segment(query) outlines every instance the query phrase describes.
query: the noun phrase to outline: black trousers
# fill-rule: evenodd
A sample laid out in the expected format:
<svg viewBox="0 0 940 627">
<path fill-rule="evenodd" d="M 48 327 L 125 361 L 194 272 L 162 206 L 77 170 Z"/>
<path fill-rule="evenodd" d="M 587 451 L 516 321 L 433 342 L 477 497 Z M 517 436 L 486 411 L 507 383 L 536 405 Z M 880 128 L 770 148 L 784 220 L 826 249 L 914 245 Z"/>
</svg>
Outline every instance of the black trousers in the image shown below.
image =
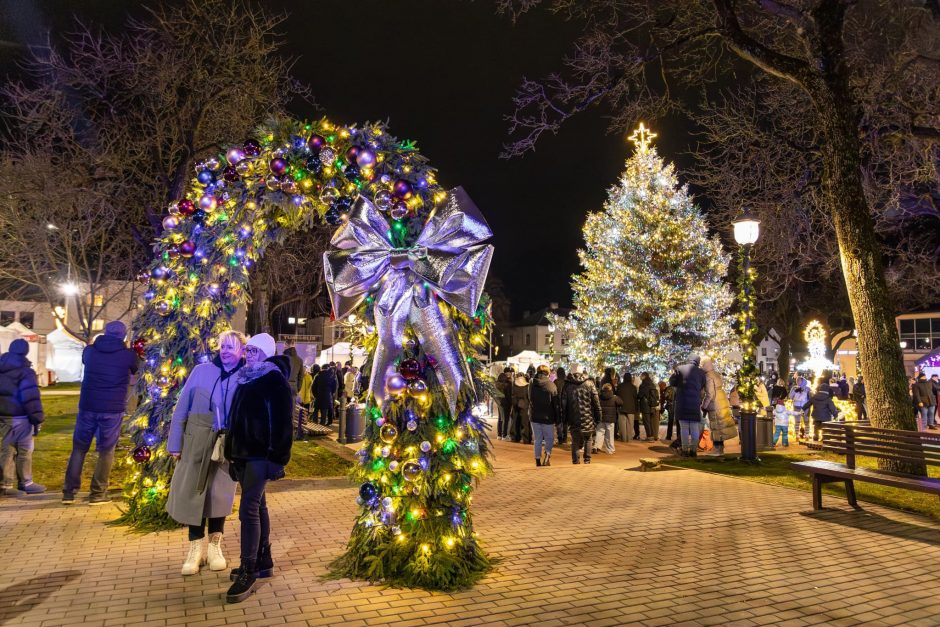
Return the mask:
<svg viewBox="0 0 940 627">
<path fill-rule="evenodd" d="M 224 529 L 225 517 L 212 518 L 204 519 L 200 525 L 189 525 L 189 540 L 192 541 L 199 540 L 205 537 L 205 533 L 206 521 L 208 521 L 208 530 L 209 534 L 218 533 L 223 533 Z"/>
<path fill-rule="evenodd" d="M 256 560 L 260 547 L 269 544 L 270 532 L 270 521 L 266 503 L 265 489 L 268 479 L 279 466 L 266 460 L 247 460 L 241 473 L 240 482 L 242 495 L 239 510 L 239 519 L 241 523 L 241 560 Z"/>
<path fill-rule="evenodd" d="M 583 461 L 588 462 L 591 460 L 591 454 L 594 437 L 594 431 L 585 433 L 579 430 L 571 430 L 571 436 L 572 440 L 571 447 L 572 461 L 577 464 L 579 460 L 579 453 L 583 451 Z"/>
</svg>

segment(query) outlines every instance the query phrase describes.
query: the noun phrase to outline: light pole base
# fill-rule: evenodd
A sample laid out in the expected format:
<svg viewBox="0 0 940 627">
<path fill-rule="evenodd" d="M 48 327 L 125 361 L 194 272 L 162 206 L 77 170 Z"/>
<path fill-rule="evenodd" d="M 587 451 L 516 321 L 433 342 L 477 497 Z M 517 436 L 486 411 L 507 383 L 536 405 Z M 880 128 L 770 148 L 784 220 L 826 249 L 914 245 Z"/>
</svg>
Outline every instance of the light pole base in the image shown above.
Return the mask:
<svg viewBox="0 0 940 627">
<path fill-rule="evenodd" d="M 760 463 L 760 459 L 757 455 L 756 436 L 756 425 L 757 419 L 756 412 L 742 412 L 740 418 L 740 436 L 741 454 L 738 461 L 749 463 Z"/>
</svg>

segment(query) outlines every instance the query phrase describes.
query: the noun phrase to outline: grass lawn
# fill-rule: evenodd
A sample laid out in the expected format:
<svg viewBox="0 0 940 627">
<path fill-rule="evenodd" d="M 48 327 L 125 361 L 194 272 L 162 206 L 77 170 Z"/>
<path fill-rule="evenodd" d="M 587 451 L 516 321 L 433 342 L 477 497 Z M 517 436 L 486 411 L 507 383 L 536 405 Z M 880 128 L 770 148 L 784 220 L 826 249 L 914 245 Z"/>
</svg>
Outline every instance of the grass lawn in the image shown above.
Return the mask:
<svg viewBox="0 0 940 627">
<path fill-rule="evenodd" d="M 713 472 L 749 480 L 803 490 L 810 494 L 813 486 L 809 474 L 790 470 L 790 462 L 812 459 L 821 459 L 844 463 L 844 457 L 827 453 L 799 453 L 772 451 L 760 451 L 762 463 L 755 465 L 738 462 L 735 457 L 730 455 L 723 458 L 678 458 L 664 461 L 670 465 Z M 907 511 L 924 514 L 940 520 L 940 500 L 934 495 L 856 481 L 854 486 L 858 500 L 887 506 Z M 842 499 L 842 505 L 846 504 L 844 486 L 841 482 L 823 485 L 824 505 L 835 504 L 831 499 Z M 873 458 L 856 457 L 856 464 L 861 467 L 877 468 L 877 460 Z M 932 466 L 927 468 L 931 477 L 940 477 L 940 469 Z M 807 495 L 807 506 L 811 507 L 811 497 Z"/>
<path fill-rule="evenodd" d="M 35 481 L 44 485 L 51 491 L 62 490 L 65 470 L 71 450 L 72 435 L 79 397 L 75 395 L 65 396 L 48 395 L 44 394 L 42 398 L 46 417 L 42 430 L 36 439 L 33 457 L 33 472 Z M 296 479 L 343 476 L 352 464 L 314 441 L 300 441 L 294 443 L 291 460 L 286 468 L 287 478 Z M 133 468 L 123 463 L 123 459 L 132 448 L 131 441 L 127 435 L 121 435 L 110 484 L 112 489 L 120 487 L 127 476 Z M 96 457 L 93 446 L 85 460 L 82 491 L 88 491 Z M 64 389 L 62 384 L 55 389 Z"/>
</svg>

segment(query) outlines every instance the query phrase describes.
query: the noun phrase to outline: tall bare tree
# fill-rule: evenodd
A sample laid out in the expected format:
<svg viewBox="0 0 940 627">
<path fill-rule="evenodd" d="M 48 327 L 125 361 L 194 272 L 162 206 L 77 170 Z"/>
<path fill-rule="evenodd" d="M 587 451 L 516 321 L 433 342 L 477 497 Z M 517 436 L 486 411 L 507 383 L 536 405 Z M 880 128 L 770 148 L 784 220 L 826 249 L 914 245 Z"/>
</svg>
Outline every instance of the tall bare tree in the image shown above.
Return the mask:
<svg viewBox="0 0 940 627">
<path fill-rule="evenodd" d="M 151 8 L 145 19 L 129 21 L 121 32 L 103 32 L 79 23 L 61 46 L 37 48 L 24 63 L 25 77 L 0 87 L 0 98 L 5 125 L 0 159 L 12 173 L 4 178 L 0 194 L 22 216 L 26 206 L 41 207 L 43 194 L 50 194 L 40 212 L 59 229 L 41 242 L 72 249 L 42 256 L 30 249 L 35 242 L 34 224 L 15 219 L 5 224 L 9 244 L 3 252 L 5 277 L 36 286 L 53 300 L 69 269 L 93 284 L 106 279 L 130 279 L 149 259 L 153 237 L 168 203 L 181 197 L 198 160 L 217 154 L 222 144 L 242 140 L 264 119 L 281 113 L 294 97 L 309 99 L 309 91 L 290 76 L 291 61 L 281 56 L 278 29 L 283 18 L 242 0 L 187 0 L 181 4 Z M 84 215 L 88 224 L 67 229 L 64 224 L 80 223 Z M 25 182 L 27 170 L 42 181 Z M 81 323 L 91 328 L 91 319 Z"/>
<path fill-rule="evenodd" d="M 940 135 L 938 112 L 940 5 L 936 0 L 574 0 L 545 1 L 551 9 L 584 21 L 584 29 L 562 71 L 541 81 L 524 80 L 516 97 L 510 130 L 519 135 L 505 154 L 518 155 L 533 149 L 540 135 L 556 132 L 564 121 L 595 104 L 604 103 L 613 111 L 612 127 L 621 130 L 638 119 L 660 116 L 680 108 L 683 90 L 756 74 L 789 87 L 803 96 L 791 106 L 806 118 L 815 135 L 787 137 L 797 145 L 806 143 L 819 153 L 819 182 L 814 188 L 831 219 L 848 297 L 858 333 L 860 356 L 868 384 L 870 415 L 880 427 L 913 428 L 894 315 L 876 231 L 872 201 L 866 193 L 865 166 L 871 157 L 869 145 L 890 153 L 892 144 L 934 160 Z M 498 7 L 517 16 L 543 3 L 539 0 L 499 0 Z"/>
</svg>

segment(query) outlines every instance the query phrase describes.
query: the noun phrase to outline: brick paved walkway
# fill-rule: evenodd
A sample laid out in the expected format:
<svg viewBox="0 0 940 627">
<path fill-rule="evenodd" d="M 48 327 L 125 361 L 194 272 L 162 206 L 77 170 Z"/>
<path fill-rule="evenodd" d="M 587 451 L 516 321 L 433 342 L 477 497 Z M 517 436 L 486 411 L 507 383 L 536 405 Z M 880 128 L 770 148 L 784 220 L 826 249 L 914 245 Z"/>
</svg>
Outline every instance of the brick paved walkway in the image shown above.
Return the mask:
<svg viewBox="0 0 940 627">
<path fill-rule="evenodd" d="M 860 513 L 843 507 L 812 515 L 809 494 L 695 471 L 677 470 L 643 473 L 630 470 L 649 451 L 641 444 L 620 445 L 617 453 L 588 466 L 572 466 L 565 452 L 559 451 L 551 468 L 535 468 L 528 448 L 496 442 L 498 472 L 483 483 L 474 501 L 477 529 L 500 566 L 472 590 L 451 595 L 383 588 L 350 581 L 320 582 L 327 563 L 342 551 L 356 508 L 354 490 L 343 481 L 281 482 L 270 492 L 277 573 L 243 604 L 224 605 L 227 574 L 205 573 L 185 579 L 178 574 L 185 547 L 184 531 L 140 536 L 103 524 L 115 515 L 113 507 L 60 506 L 53 496 L 0 500 L 0 623 L 41 625 L 304 624 L 596 625 L 929 624 L 940 622 L 936 575 L 940 556 L 940 526 L 923 518 L 873 506 Z M 225 542 L 228 556 L 237 555 L 238 522 L 233 515 Z"/>
</svg>

